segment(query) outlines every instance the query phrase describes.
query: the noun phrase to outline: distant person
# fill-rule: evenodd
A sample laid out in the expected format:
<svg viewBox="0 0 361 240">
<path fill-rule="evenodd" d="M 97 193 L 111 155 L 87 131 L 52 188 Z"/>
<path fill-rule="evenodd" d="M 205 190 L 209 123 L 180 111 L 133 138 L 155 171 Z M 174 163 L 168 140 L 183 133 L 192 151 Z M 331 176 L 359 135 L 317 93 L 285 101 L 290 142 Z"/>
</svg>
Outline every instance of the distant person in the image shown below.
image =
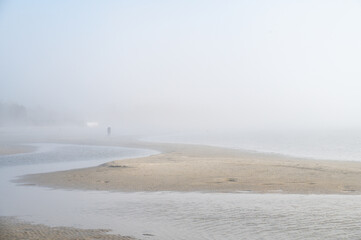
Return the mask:
<svg viewBox="0 0 361 240">
<path fill-rule="evenodd" d="M 108 127 L 107 130 L 107 135 L 110 136 L 111 134 L 111 127 Z"/>
</svg>

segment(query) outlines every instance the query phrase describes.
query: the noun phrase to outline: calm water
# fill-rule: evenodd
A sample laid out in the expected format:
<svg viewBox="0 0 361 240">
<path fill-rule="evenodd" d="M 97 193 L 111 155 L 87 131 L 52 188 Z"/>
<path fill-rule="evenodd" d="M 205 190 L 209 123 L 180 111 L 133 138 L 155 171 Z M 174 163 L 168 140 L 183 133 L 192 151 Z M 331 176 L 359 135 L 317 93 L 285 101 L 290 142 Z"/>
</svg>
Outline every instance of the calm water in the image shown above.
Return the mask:
<svg viewBox="0 0 361 240">
<path fill-rule="evenodd" d="M 258 132 L 247 132 L 212 134 L 204 134 L 170 135 L 147 138 L 144 140 L 163 142 L 190 143 L 197 144 L 204 144 L 218 146 L 261 152 L 281 154 L 299 157 L 304 157 L 318 159 L 361 161 L 361 130 L 335 130 L 333 131 L 280 131 L 274 132 L 270 131 Z"/>
<path fill-rule="evenodd" d="M 134 193 L 108 192 L 99 191 L 57 190 L 33 186 L 19 186 L 9 181 L 19 175 L 37 172 L 45 172 L 100 164 L 111 159 L 141 156 L 155 153 L 150 151 L 111 147 L 93 147 L 89 146 L 42 144 L 38 152 L 7 157 L 0 157 L 0 215 L 9 216 L 16 216 L 28 221 L 55 226 L 70 226 L 82 228 L 108 228 L 119 234 L 132 236 L 142 239 L 277 239 L 361 239 L 361 196 L 323 195 L 295 195 L 230 193 L 225 194 L 215 193 L 180 193 L 176 192 Z M 87 154 L 95 155 L 91 161 L 85 161 Z M 150 234 L 155 236 L 143 235 Z"/>
</svg>

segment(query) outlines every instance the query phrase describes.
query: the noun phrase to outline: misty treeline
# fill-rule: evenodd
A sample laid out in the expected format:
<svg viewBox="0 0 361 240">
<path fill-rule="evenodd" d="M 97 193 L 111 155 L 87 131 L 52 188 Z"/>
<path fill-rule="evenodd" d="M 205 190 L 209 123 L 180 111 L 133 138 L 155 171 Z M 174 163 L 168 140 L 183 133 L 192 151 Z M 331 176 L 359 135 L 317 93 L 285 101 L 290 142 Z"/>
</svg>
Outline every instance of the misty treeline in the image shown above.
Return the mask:
<svg viewBox="0 0 361 240">
<path fill-rule="evenodd" d="M 11 125 L 26 124 L 27 120 L 27 110 L 25 106 L 19 104 L 11 103 L 4 103 L 0 102 L 0 125 Z"/>
<path fill-rule="evenodd" d="M 0 102 L 0 126 L 42 126 L 64 124 L 79 124 L 79 121 L 70 118 L 69 116 L 44 109 L 40 107 L 34 108 L 29 108 L 21 104 L 16 103 L 12 103 Z"/>
</svg>

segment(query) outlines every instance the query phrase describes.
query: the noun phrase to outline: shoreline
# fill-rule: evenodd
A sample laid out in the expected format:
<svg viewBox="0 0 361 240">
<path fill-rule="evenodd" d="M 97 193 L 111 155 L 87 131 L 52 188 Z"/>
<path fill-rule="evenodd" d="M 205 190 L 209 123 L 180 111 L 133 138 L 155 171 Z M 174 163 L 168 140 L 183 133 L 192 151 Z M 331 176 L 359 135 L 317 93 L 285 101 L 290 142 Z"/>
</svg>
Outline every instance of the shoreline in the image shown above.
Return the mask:
<svg viewBox="0 0 361 240">
<path fill-rule="evenodd" d="M 19 144 L 6 145 L 0 144 L 0 156 L 11 155 L 29 153 L 34 152 L 36 149 L 36 147 Z"/>
<path fill-rule="evenodd" d="M 110 234 L 111 230 L 103 229 L 82 229 L 70 227 L 52 227 L 40 224 L 35 224 L 20 220 L 15 217 L 8 217 L 0 216 L 0 240 L 6 240 L 10 239 L 15 240 L 21 240 L 25 239 L 30 240 L 46 240 L 50 239 L 55 240 L 71 240 L 75 239 L 82 240 L 98 239 L 111 240 L 136 240 L 135 238 L 124 236 Z"/>
<path fill-rule="evenodd" d="M 182 192 L 234 192 L 304 194 L 361 194 L 361 162 L 321 160 L 291 157 L 283 155 L 245 152 L 238 150 L 218 147 L 188 144 L 159 143 L 145 142 L 127 142 L 119 145 L 126 147 L 146 148 L 163 152 L 159 154 L 146 157 L 127 159 L 109 162 L 98 166 L 88 168 L 40 174 L 27 175 L 20 178 L 15 182 L 54 188 L 89 190 L 122 191 L 129 192 L 177 191 Z"/>
</svg>

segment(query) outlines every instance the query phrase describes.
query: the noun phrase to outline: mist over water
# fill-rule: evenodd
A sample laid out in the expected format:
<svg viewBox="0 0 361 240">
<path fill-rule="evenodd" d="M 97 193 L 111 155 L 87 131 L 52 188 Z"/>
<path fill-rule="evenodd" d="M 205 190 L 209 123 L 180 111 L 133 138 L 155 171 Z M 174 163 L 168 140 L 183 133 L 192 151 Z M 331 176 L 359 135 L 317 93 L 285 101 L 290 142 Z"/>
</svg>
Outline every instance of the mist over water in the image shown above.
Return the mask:
<svg viewBox="0 0 361 240">
<path fill-rule="evenodd" d="M 303 1 L 287 0 L 240 0 L 130 1 L 122 0 L 88 1 L 2 0 L 0 4 L 0 147 L 22 143 L 87 142 L 120 145 L 118 140 L 130 136 L 153 141 L 196 143 L 312 158 L 361 161 L 361 43 L 361 2 L 356 0 L 307 0 Z M 148 239 L 145 234 L 154 234 L 156 239 L 211 239 L 290 239 L 357 239 L 361 234 L 359 223 L 361 219 L 360 196 L 324 195 L 174 193 L 135 193 L 51 190 L 34 186 L 18 186 L 9 181 L 22 174 L 90 166 L 119 157 L 144 155 L 141 150 L 76 145 L 64 146 L 42 144 L 55 147 L 47 151 L 0 157 L 1 196 L 0 215 L 19 216 L 26 220 L 48 225 L 111 229 L 117 233 Z M 24 199 L 29 199 L 25 204 L 19 204 Z"/>
<path fill-rule="evenodd" d="M 226 131 L 250 129 L 261 130 L 278 129 L 361 128 L 360 95 L 360 80 L 361 31 L 359 27 L 361 20 L 359 1 L 187 1 L 176 2 L 148 1 L 70 1 L 52 2 L 39 0 L 35 2 L 23 1 L 1 1 L 0 6 L 0 111 L 0 122 L 1 126 L 18 125 L 44 126 L 55 125 L 83 125 L 87 122 L 96 122 L 103 127 L 110 125 L 116 127 L 122 132 L 141 134 L 155 134 L 203 131 Z"/>
<path fill-rule="evenodd" d="M 199 144 L 224 147 L 229 148 L 240 149 L 244 151 L 253 151 L 262 153 L 288 155 L 289 156 L 322 160 L 361 161 L 361 130 L 312 130 L 294 131 L 288 130 L 284 131 L 280 130 L 273 131 L 241 131 L 216 133 L 178 134 L 161 135 L 143 138 L 145 141 L 183 143 L 194 144 Z"/>
</svg>

